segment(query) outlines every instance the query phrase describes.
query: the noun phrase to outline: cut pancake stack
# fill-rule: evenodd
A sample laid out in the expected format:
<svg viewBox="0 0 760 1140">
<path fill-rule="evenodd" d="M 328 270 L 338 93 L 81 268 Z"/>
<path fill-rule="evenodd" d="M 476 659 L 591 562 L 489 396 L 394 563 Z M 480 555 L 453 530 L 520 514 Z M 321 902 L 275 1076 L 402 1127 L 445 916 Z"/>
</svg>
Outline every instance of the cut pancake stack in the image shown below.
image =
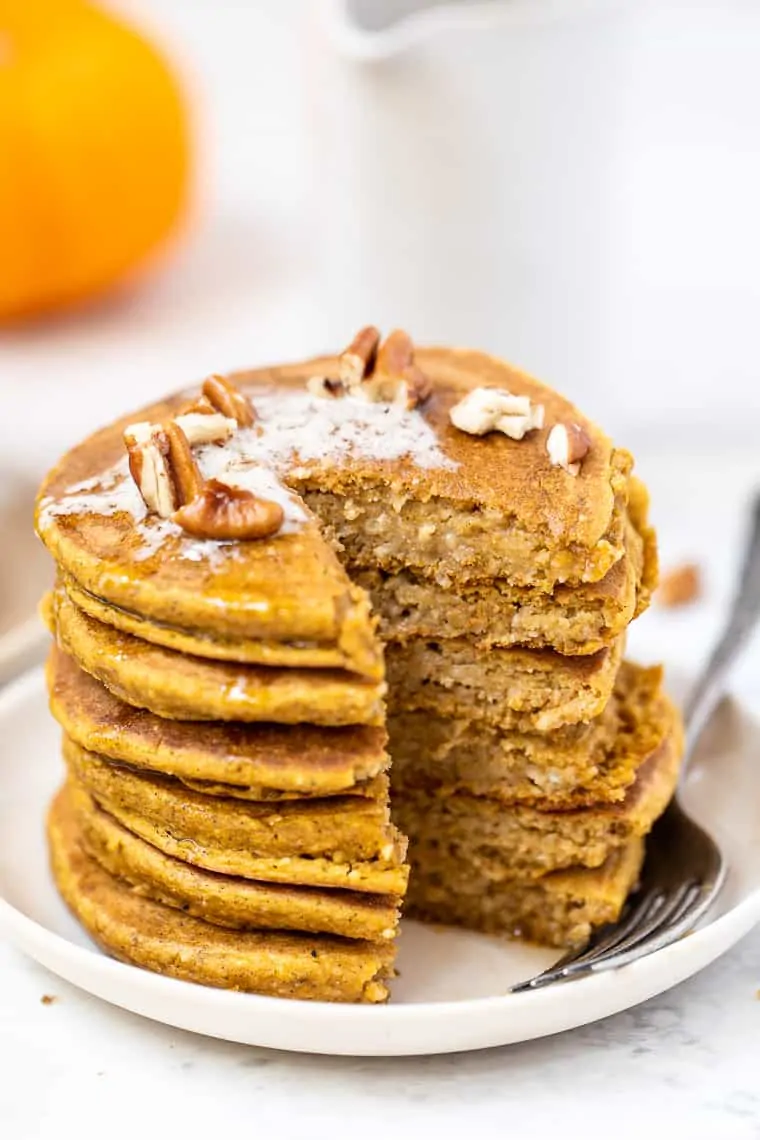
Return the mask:
<svg viewBox="0 0 760 1140">
<path fill-rule="evenodd" d="M 618 914 L 639 873 L 645 835 L 673 792 L 680 749 L 678 719 L 661 692 L 659 672 L 622 663 L 626 626 L 647 604 L 655 573 L 654 539 L 646 520 L 646 495 L 630 473 L 631 461 L 556 393 L 484 354 L 438 349 L 418 352 L 402 389 L 422 400 L 389 398 L 387 376 L 372 394 L 338 389 L 344 358 L 326 358 L 232 378 L 252 403 L 254 424 L 238 422 L 226 439 L 193 446 L 192 460 L 216 510 L 220 484 L 267 503 L 279 520 L 271 533 L 243 536 L 197 534 L 152 506 L 155 488 L 124 454 L 124 429 L 146 439 L 144 424 L 183 423 L 187 396 L 167 400 L 106 429 L 69 453 L 44 483 L 38 506 L 38 530 L 57 562 L 59 579 L 45 609 L 57 642 L 48 666 L 51 709 L 63 728 L 67 780 L 50 813 L 49 830 L 54 876 L 65 899 L 96 940 L 117 957 L 188 980 L 275 995 L 345 1001 L 383 1001 L 392 972 L 400 905 L 407 889 L 406 837 L 412 866 L 406 914 L 570 946 Z M 451 423 L 457 404 L 481 388 L 517 393 L 524 404 L 544 409 L 523 438 L 472 434 Z M 553 424 L 583 423 L 591 447 L 575 474 L 549 460 L 546 437 Z"/>
<path fill-rule="evenodd" d="M 382 546 L 369 547 L 332 513 L 351 577 L 370 591 L 386 644 L 393 817 L 410 842 L 411 879 L 403 912 L 425 920 L 515 935 L 563 948 L 584 944 L 594 927 L 616 920 L 638 879 L 644 855 L 644 838 L 673 795 L 682 748 L 679 716 L 662 691 L 662 671 L 623 661 L 627 625 L 648 605 L 657 572 L 655 535 L 647 523 L 648 499 L 642 484 L 630 475 L 625 456 L 615 452 L 612 462 L 620 464 L 620 489 L 596 551 L 550 548 L 523 562 L 506 557 L 496 566 L 488 532 L 470 542 L 469 557 L 460 559 L 468 522 L 477 535 L 470 505 L 458 514 L 433 500 L 420 529 L 425 536 L 443 533 L 444 543 L 426 557 L 424 541 L 388 557 Z M 609 565 L 614 534 L 619 534 L 619 556 Z M 555 519 L 561 520 L 564 503 L 555 503 Z"/>
</svg>

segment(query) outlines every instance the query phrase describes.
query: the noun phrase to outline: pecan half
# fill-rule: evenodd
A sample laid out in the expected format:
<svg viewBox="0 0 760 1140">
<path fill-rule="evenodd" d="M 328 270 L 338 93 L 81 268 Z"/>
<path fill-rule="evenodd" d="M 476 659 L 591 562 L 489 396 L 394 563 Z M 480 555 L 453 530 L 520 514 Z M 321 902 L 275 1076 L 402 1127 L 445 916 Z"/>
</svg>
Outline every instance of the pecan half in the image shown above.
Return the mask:
<svg viewBox="0 0 760 1140">
<path fill-rule="evenodd" d="M 164 518 L 170 517 L 177 506 L 169 459 L 169 440 L 163 428 L 159 425 L 141 422 L 132 425 L 124 431 L 124 441 L 128 452 L 130 472 L 148 509 Z"/>
<path fill-rule="evenodd" d="M 380 332 L 375 326 L 367 326 L 359 330 L 349 346 L 344 350 L 339 359 L 339 380 L 351 391 L 358 387 L 365 376 L 372 372 L 377 354 L 380 341 Z"/>
<path fill-rule="evenodd" d="M 206 379 L 202 388 L 203 394 L 216 411 L 227 417 L 234 419 L 239 427 L 249 427 L 254 423 L 255 415 L 253 407 L 249 399 L 238 390 L 228 378 L 214 374 Z"/>
<path fill-rule="evenodd" d="M 546 448 L 552 465 L 559 466 L 574 476 L 578 475 L 583 460 L 587 455 L 591 446 L 591 439 L 583 427 L 575 423 L 558 423 L 553 426 L 547 437 Z"/>
<path fill-rule="evenodd" d="M 374 402 L 389 402 L 398 403 L 410 409 L 427 399 L 432 390 L 432 384 L 414 361 L 414 350 L 412 340 L 404 330 L 396 329 L 378 347 L 374 370 L 361 381 L 357 393 Z"/>
<path fill-rule="evenodd" d="M 161 517 L 168 518 L 181 506 L 194 498 L 204 483 L 184 432 L 173 421 L 165 425 L 138 423 L 127 428 L 123 434 L 128 453 L 130 472 L 148 508 Z"/>
<path fill-rule="evenodd" d="M 177 507 L 183 506 L 193 500 L 200 492 L 203 486 L 203 478 L 194 457 L 187 437 L 182 428 L 174 421 L 165 424 L 164 431 L 168 441 L 169 449 L 168 455 L 170 472 L 174 487 L 174 496 Z"/>
<path fill-rule="evenodd" d="M 212 478 L 206 482 L 200 494 L 191 502 L 181 507 L 174 515 L 174 521 L 190 534 L 200 538 L 219 540 L 244 540 L 270 537 L 280 529 L 285 513 L 280 505 L 272 501 L 260 498 L 246 490 L 230 486 Z"/>
</svg>

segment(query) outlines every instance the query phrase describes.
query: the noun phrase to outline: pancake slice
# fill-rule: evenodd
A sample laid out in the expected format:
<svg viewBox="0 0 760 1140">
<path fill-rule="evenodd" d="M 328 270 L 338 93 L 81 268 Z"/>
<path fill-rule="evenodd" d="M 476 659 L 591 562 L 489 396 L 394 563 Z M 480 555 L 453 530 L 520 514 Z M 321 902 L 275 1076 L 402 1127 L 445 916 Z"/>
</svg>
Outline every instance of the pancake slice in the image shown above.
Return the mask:
<svg viewBox="0 0 760 1140">
<path fill-rule="evenodd" d="M 212 843 L 202 844 L 183 836 L 175 836 L 156 824 L 122 808 L 108 805 L 110 814 L 125 828 L 166 854 L 194 866 L 221 874 L 270 883 L 355 891 L 403 897 L 408 881 L 408 868 L 403 862 L 406 851 L 406 841 L 399 836 L 393 853 L 389 859 L 352 863 L 340 862 L 326 857 L 286 856 L 279 858 L 252 855 L 244 851 L 233 851 Z"/>
<path fill-rule="evenodd" d="M 484 726 L 477 720 L 451 720 L 426 712 L 400 713 L 389 717 L 390 749 L 393 756 L 392 783 L 398 793 L 405 788 L 444 795 L 457 791 L 490 797 L 505 805 L 522 803 L 549 810 L 561 810 L 623 801 L 642 764 L 662 743 L 677 722 L 677 712 L 662 691 L 662 668 L 644 668 L 624 661 L 616 680 L 614 694 L 600 717 L 588 724 L 568 726 L 549 734 L 505 732 Z"/>
<path fill-rule="evenodd" d="M 83 589 L 69 576 L 63 576 L 61 585 L 73 603 L 85 613 L 103 623 L 152 643 L 179 652 L 215 660 L 274 667 L 335 669 L 356 672 L 375 680 L 383 680 L 382 653 L 373 633 L 374 623 L 370 617 L 368 599 L 358 589 L 353 604 L 356 620 L 360 612 L 366 625 L 366 646 L 362 653 L 357 646 L 351 653 L 341 643 L 242 639 L 223 638 L 203 631 L 189 630 L 163 622 L 152 621 L 122 607 L 111 604 Z"/>
<path fill-rule="evenodd" d="M 201 720 L 272 721 L 283 724 L 304 723 L 331 725 L 382 724 L 384 685 L 342 671 L 281 669 L 217 662 L 189 656 L 157 646 L 111 628 L 80 611 L 60 588 L 54 595 L 55 632 L 60 644 L 82 667 L 123 700 L 168 719 Z"/>
<path fill-rule="evenodd" d="M 288 856 L 311 858 L 329 857 L 339 862 L 389 861 L 395 851 L 395 834 L 389 818 L 387 777 L 378 777 L 375 799 L 364 797 L 334 797 L 326 799 L 294 800 L 274 804 L 213 797 L 192 790 L 172 778 L 122 768 L 64 738 L 63 752 L 70 774 L 109 811 L 136 816 L 192 844 L 217 846 L 247 856 L 280 859 Z"/>
<path fill-rule="evenodd" d="M 562 811 L 552 811 L 525 805 L 506 807 L 490 797 L 475 797 L 463 792 L 440 796 L 400 789 L 393 793 L 393 817 L 408 838 L 415 864 L 437 869 L 440 862 L 455 856 L 467 869 L 489 881 L 504 881 L 514 878 L 534 878 L 553 870 L 574 866 L 600 867 L 614 849 L 646 834 L 664 810 L 675 789 L 682 750 L 681 729 L 675 726 L 670 736 L 639 768 L 635 782 L 622 802 Z"/>
<path fill-rule="evenodd" d="M 168 856 L 125 829 L 83 790 L 69 783 L 64 797 L 75 813 L 85 848 L 109 873 L 130 883 L 137 893 L 216 925 L 238 929 L 292 930 L 313 933 L 325 933 L 355 939 L 391 939 L 395 936 L 399 919 L 399 898 L 341 890 L 331 891 L 313 888 L 264 883 L 208 872 Z"/>
<path fill-rule="evenodd" d="M 369 782 L 387 768 L 386 735 L 382 728 L 366 726 L 323 727 L 164 720 L 149 711 L 129 705 L 77 665 L 72 657 L 56 645 L 52 648 L 46 667 L 51 711 L 69 737 L 85 749 L 138 768 L 174 776 L 203 791 L 237 794 L 256 800 L 355 793 L 362 794 Z"/>
<path fill-rule="evenodd" d="M 432 641 L 418 640 L 387 645 L 387 668 L 390 711 L 420 710 L 448 718 L 465 718 L 505 730 L 548 733 L 569 725 L 590 721 L 602 714 L 612 693 L 624 649 L 624 636 L 611 647 L 589 656 L 569 657 L 552 652 L 516 648 L 481 649 L 467 638 Z"/>
<path fill-rule="evenodd" d="M 394 943 L 390 940 L 360 941 L 306 933 L 235 931 L 221 928 L 141 896 L 124 881 L 109 874 L 85 850 L 75 813 L 64 792 L 58 795 L 48 816 L 48 835 L 53 876 L 64 901 L 94 940 L 113 957 L 178 979 L 220 988 L 289 998 L 343 1002 L 382 1002 L 388 997 L 387 981 L 393 974 Z"/>
<path fill-rule="evenodd" d="M 643 839 L 633 839 L 610 854 L 599 868 L 573 867 L 531 879 L 496 880 L 463 863 L 458 857 L 442 854 L 434 864 L 412 855 L 412 873 L 405 909 L 407 915 L 426 921 L 503 934 L 558 948 L 573 949 L 584 946 L 594 929 L 618 920 L 628 895 L 636 886 L 644 856 Z"/>
<path fill-rule="evenodd" d="M 571 586 L 559 585 L 551 594 L 514 586 L 504 579 L 445 585 L 404 568 L 395 572 L 349 566 L 352 578 L 369 592 L 375 612 L 380 616 L 380 635 L 387 641 L 470 639 L 480 648 L 515 646 L 533 649 L 552 649 L 565 655 L 589 655 L 612 645 L 625 631 L 630 622 L 648 606 L 657 571 L 656 540 L 647 520 L 647 496 L 637 479 L 631 479 L 631 500 L 643 499 L 636 527 L 630 520 L 626 528 L 626 553 L 599 582 Z"/>
</svg>

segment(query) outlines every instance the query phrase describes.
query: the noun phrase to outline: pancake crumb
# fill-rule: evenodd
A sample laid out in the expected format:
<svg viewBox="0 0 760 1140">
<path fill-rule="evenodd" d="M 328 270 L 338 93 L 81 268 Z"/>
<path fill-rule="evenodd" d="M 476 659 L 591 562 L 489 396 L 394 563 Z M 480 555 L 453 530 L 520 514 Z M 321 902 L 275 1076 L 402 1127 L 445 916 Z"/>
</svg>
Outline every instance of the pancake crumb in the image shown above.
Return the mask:
<svg viewBox="0 0 760 1140">
<path fill-rule="evenodd" d="M 56 995 L 44 994 L 40 1000 L 42 1005 L 48 1006 L 52 1005 L 56 1003 L 58 999 Z"/>
<path fill-rule="evenodd" d="M 701 598 L 703 591 L 702 574 L 699 566 L 695 563 L 685 563 L 678 566 L 663 576 L 657 594 L 657 599 L 661 606 L 668 608 L 673 608 L 693 604 Z"/>
</svg>

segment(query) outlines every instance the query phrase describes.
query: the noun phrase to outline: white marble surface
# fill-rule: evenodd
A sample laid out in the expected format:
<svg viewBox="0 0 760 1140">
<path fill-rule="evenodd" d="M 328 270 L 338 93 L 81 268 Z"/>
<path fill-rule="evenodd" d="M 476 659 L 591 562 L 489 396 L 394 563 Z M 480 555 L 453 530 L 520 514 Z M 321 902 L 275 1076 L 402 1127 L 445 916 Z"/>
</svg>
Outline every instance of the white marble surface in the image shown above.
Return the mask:
<svg viewBox="0 0 760 1140">
<path fill-rule="evenodd" d="M 352 1060 L 290 1055 L 229 1045 L 166 1029 L 86 998 L 0 945 L 0 1122 L 4 1136 L 17 1140 L 73 1136 L 125 1140 L 133 1136 L 194 1138 L 242 1134 L 296 1140 L 359 1136 L 374 1140 L 397 1136 L 550 1138 L 560 1133 L 569 1138 L 633 1140 L 647 1134 L 688 1136 L 694 1140 L 750 1140 L 758 1135 L 760 1100 L 756 1084 L 759 1031 L 760 930 L 720 962 L 669 994 L 607 1021 L 557 1038 L 492 1051 L 428 1059 Z M 55 1005 L 41 1005 L 41 994 L 57 995 Z"/>
<path fill-rule="evenodd" d="M 436 299 L 410 297 L 424 337 L 481 339 L 566 386 L 636 450 L 653 494 L 666 564 L 693 556 L 705 567 L 709 592 L 703 605 L 681 614 L 650 613 L 632 637 L 634 650 L 645 657 L 662 651 L 687 668 L 706 649 L 727 599 L 744 501 L 759 475 L 754 321 L 756 281 L 749 270 L 758 179 L 755 73 L 749 66 L 758 10 L 733 2 L 649 5 L 639 28 L 605 23 L 594 46 L 577 26 L 567 35 L 593 82 L 610 81 L 607 47 L 622 51 L 620 118 L 574 103 L 561 120 L 570 151 L 609 180 L 601 230 L 579 197 L 580 172 L 575 171 L 562 201 L 580 207 L 581 228 L 554 215 L 542 189 L 537 205 L 528 179 L 512 189 L 511 207 L 526 225 L 510 238 L 517 272 L 488 319 L 450 281 L 472 281 L 488 260 L 482 241 L 473 259 L 467 224 L 452 231 L 449 249 L 465 251 L 459 264 L 431 260 L 432 279 L 445 271 L 448 284 Z M 205 1137 L 240 1131 L 283 1138 L 422 1136 L 617 1137 L 682 1133 L 696 1140 L 760 1136 L 757 1061 L 760 1051 L 760 930 L 717 964 L 678 989 L 635 1010 L 563 1037 L 481 1054 L 424 1060 L 354 1062 L 247 1050 L 166 1030 L 81 996 L 0 943 L 0 1137 L 21 1140 L 67 1137 Z M 324 248 L 336 225 L 336 213 L 321 213 L 335 155 L 320 130 L 322 109 L 300 5 L 127 0 L 121 3 L 166 30 L 197 77 L 204 107 L 203 133 L 215 173 L 202 223 L 172 266 L 142 290 L 83 315 L 4 335 L 0 343 L 2 464 L 34 480 L 67 444 L 122 410 L 209 371 L 321 350 L 354 318 L 353 281 L 336 291 L 334 267 L 347 267 L 352 250 Z M 381 285 L 394 274 L 381 265 L 366 271 L 358 297 L 384 320 L 407 320 Z M 366 201 L 342 195 L 344 228 L 372 252 L 377 193 Z M 407 108 L 429 122 L 422 72 L 398 72 Z M 741 693 L 760 702 L 760 649 L 754 648 L 736 677 Z M 390 199 L 398 210 L 426 208 L 410 181 L 394 182 Z M 542 66 L 558 58 L 545 28 L 529 42 Z M 562 176 L 562 148 L 543 165 L 528 146 L 532 173 Z M 548 105 L 534 86 L 529 100 L 544 127 L 552 122 Z M 679 47 L 682 71 L 669 68 L 668 37 Z M 632 400 L 629 380 L 646 378 L 645 396 Z M 452 202 L 444 196 L 434 204 L 444 222 Z M 590 263 L 586 238 L 605 256 Z M 26 431 L 30 406 L 36 412 L 35 432 Z M 667 195 L 661 197 L 663 162 L 668 170 Z M 344 123 L 355 130 L 360 107 Z M 688 26 L 677 14 L 693 8 Z M 718 394 L 730 412 L 716 410 Z"/>
</svg>

